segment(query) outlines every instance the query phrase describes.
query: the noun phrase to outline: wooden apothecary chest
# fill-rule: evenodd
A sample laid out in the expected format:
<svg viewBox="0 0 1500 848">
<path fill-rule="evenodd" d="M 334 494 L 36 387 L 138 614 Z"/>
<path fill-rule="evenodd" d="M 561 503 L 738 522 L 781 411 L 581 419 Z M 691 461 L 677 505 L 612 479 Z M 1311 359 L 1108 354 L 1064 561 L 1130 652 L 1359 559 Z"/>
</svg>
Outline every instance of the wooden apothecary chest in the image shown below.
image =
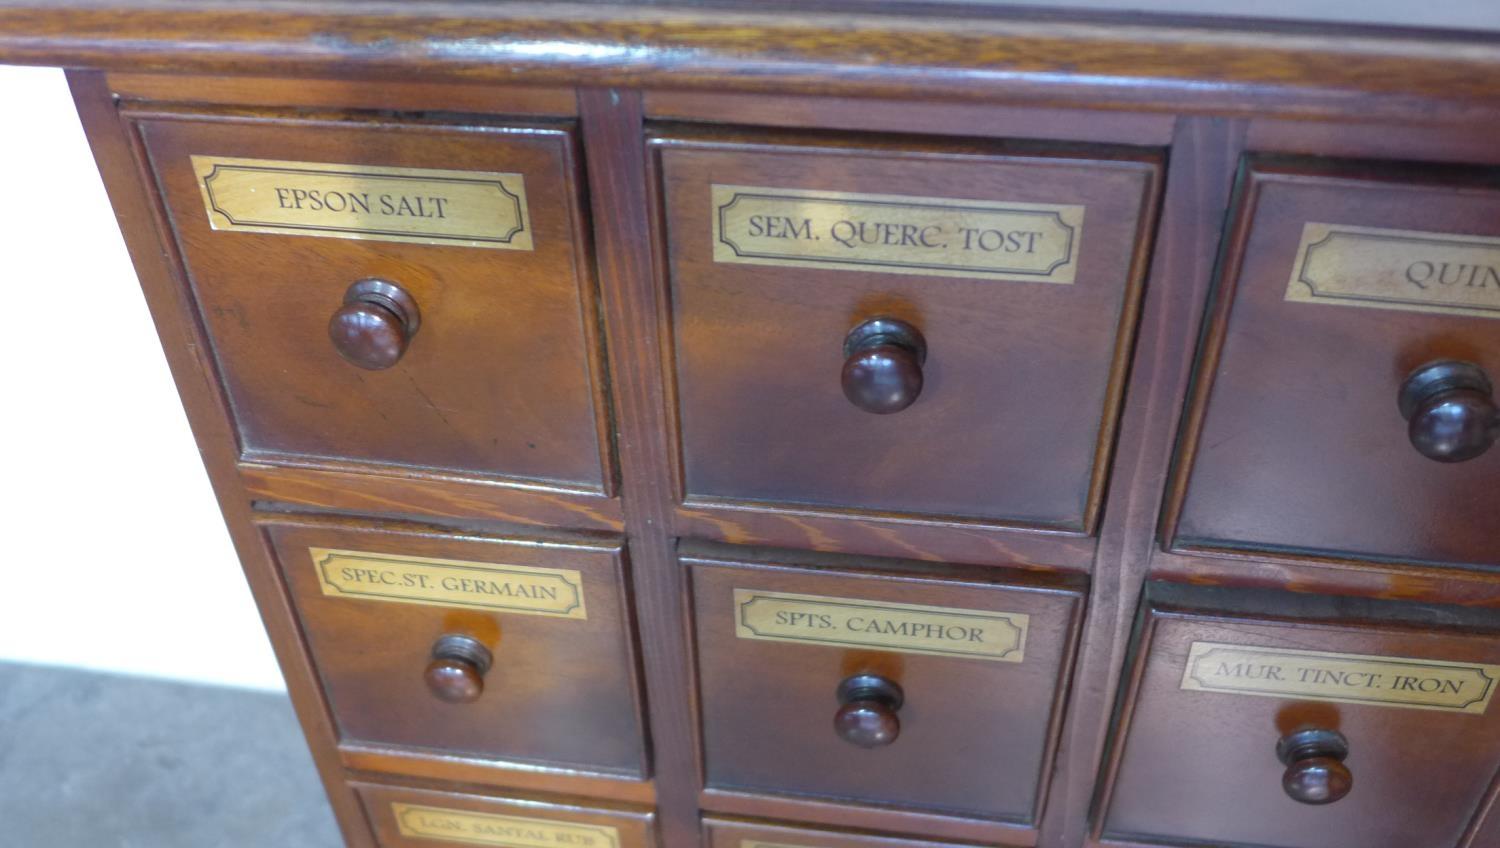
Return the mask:
<svg viewBox="0 0 1500 848">
<path fill-rule="evenodd" d="M 210 473 L 346 840 L 356 846 L 923 848 L 927 846 L 1370 848 L 1500 846 L 1500 533 L 1487 508 L 1499 476 L 1500 360 L 1500 15 L 1478 2 L 1384 19 L 1331 0 L 1277 21 L 1027 9 L 961 2 L 385 3 L 0 2 L 0 61 L 64 65 Z"/>
</svg>

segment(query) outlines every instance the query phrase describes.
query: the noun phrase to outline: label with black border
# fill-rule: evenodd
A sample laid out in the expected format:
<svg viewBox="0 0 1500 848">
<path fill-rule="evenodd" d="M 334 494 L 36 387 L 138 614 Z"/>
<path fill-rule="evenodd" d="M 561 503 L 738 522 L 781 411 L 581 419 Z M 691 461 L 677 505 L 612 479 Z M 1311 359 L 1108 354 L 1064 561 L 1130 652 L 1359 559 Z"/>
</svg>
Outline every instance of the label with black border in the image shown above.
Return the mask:
<svg viewBox="0 0 1500 848">
<path fill-rule="evenodd" d="M 401 836 L 484 846 L 502 846 L 506 848 L 620 848 L 619 829 L 610 826 L 568 822 L 449 809 L 393 801 L 391 808 Z"/>
<path fill-rule="evenodd" d="M 1480 714 L 1485 713 L 1500 675 L 1500 666 L 1410 658 L 1259 647 L 1209 642 L 1192 642 L 1180 686 L 1184 690 Z"/>
<path fill-rule="evenodd" d="M 325 596 L 546 616 L 583 620 L 587 618 L 581 574 L 575 570 L 537 567 L 320 548 L 308 548 L 322 592 Z"/>
<path fill-rule="evenodd" d="M 522 174 L 318 163 L 195 155 L 191 157 L 212 230 L 531 251 L 534 246 Z"/>
<path fill-rule="evenodd" d="M 1327 304 L 1426 313 L 1500 319 L 1500 238 L 1315 223 L 1306 223 L 1303 230 L 1284 300 L 1291 302 Z"/>
<path fill-rule="evenodd" d="M 713 255 L 714 262 L 1063 284 L 1074 284 L 1085 206 L 802 190 L 717 184 L 711 186 Z"/>
<path fill-rule="evenodd" d="M 740 589 L 733 592 L 737 638 L 841 647 L 855 647 L 919 654 L 1018 663 L 1023 661 L 1029 615 L 1023 614 Z"/>
</svg>

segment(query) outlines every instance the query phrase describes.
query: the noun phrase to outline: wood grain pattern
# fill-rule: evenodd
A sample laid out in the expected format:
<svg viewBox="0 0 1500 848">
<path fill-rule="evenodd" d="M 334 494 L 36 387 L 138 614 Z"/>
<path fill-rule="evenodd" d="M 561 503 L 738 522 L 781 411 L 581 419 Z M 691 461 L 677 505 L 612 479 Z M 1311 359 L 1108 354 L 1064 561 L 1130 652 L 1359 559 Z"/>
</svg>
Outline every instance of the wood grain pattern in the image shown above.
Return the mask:
<svg viewBox="0 0 1500 848">
<path fill-rule="evenodd" d="M 456 470 L 608 493 L 614 480 L 595 328 L 594 288 L 583 237 L 572 135 L 565 127 L 449 127 L 278 116 L 149 115 L 132 112 L 149 152 L 236 415 L 242 448 L 250 457 L 332 458 L 395 466 Z M 322 163 L 520 173 L 525 181 L 534 250 L 476 250 L 463 247 L 212 230 L 191 160 L 192 155 Z M 394 281 L 412 294 L 422 311 L 422 325 L 409 353 L 392 369 L 369 373 L 342 360 L 328 339 L 327 324 L 351 282 L 374 277 Z"/>
<path fill-rule="evenodd" d="M 321 510 L 353 512 L 379 516 L 397 514 L 455 519 L 481 519 L 520 524 L 618 532 L 623 529 L 623 513 L 618 499 L 537 486 L 519 486 L 464 476 L 409 472 L 377 474 L 353 464 L 307 466 L 284 464 L 275 465 L 240 461 L 237 466 L 246 491 L 253 499 Z"/>
<path fill-rule="evenodd" d="M 1404 848 L 1411 845 L 1457 845 L 1490 785 L 1500 753 L 1500 710 L 1468 715 L 1389 707 L 1181 690 L 1188 643 L 1199 641 L 1444 661 L 1493 663 L 1500 658 L 1499 617 L 1488 613 L 1489 631 L 1471 617 L 1460 625 L 1430 606 L 1415 612 L 1421 627 L 1369 621 L 1398 613 L 1348 603 L 1348 618 L 1329 618 L 1323 610 L 1301 617 L 1295 596 L 1280 596 L 1259 614 L 1197 606 L 1192 592 L 1179 592 L 1178 597 L 1152 605 L 1146 613 L 1101 810 L 1102 831 L 1149 841 L 1218 841 L 1306 848 L 1329 848 L 1351 844 L 1376 848 Z M 1322 808 L 1289 803 L 1281 787 L 1282 764 L 1274 756 L 1276 739 L 1295 728 L 1312 725 L 1338 730 L 1349 738 L 1355 789 L 1344 799 Z"/>
<path fill-rule="evenodd" d="M 682 536 L 749 546 L 765 546 L 948 562 L 1005 565 L 1009 567 L 1087 571 L 1094 559 L 1095 540 L 1081 533 L 998 526 L 988 522 L 850 512 L 817 511 L 762 504 L 711 502 L 696 498 L 675 509 L 676 528 Z"/>
<path fill-rule="evenodd" d="M 465 792 L 439 791 L 366 782 L 353 783 L 382 848 L 415 848 L 437 844 L 455 844 L 451 839 L 430 839 L 403 835 L 393 813 L 393 804 L 405 804 L 486 815 L 538 820 L 545 828 L 550 823 L 564 826 L 571 824 L 613 829 L 617 837 L 617 848 L 652 848 L 656 843 L 655 815 L 646 810 L 613 804 L 580 802 L 576 800 L 517 795 L 503 798 Z M 517 837 L 505 835 L 491 845 L 513 844 Z M 591 835 L 599 846 L 606 845 L 598 831 Z M 572 834 L 575 839 L 584 835 Z"/>
<path fill-rule="evenodd" d="M 1357 596 L 1397 600 L 1422 600 L 1454 605 L 1493 608 L 1500 607 L 1500 575 L 1491 570 L 1428 566 L 1395 562 L 1373 562 L 1354 558 L 1221 550 L 1159 552 L 1152 558 L 1152 576 L 1165 580 L 1202 585 L 1262 587 L 1282 587 L 1299 592 Z"/>
<path fill-rule="evenodd" d="M 293 13 L 273 4 L 173 3 L 169 9 L 149 0 L 121 3 L 8 1 L 0 9 L 0 61 L 169 72 L 325 75 L 357 73 L 369 79 L 407 78 L 413 70 L 454 80 L 677 87 L 771 91 L 793 88 L 829 93 L 895 96 L 940 92 L 946 97 L 1012 99 L 1176 112 L 1251 112 L 1358 117 L 1423 114 L 1428 120 L 1495 120 L 1499 115 L 1493 82 L 1500 46 L 1484 35 L 1417 35 L 1409 31 L 1372 29 L 1331 37 L 1328 27 L 1212 24 L 1147 17 L 1115 19 L 1105 28 L 1086 17 L 1007 14 L 980 6 L 922 9 L 921 18 L 863 10 L 859 27 L 849 27 L 849 7 L 718 11 L 684 8 L 665 16 L 631 4 L 597 3 L 559 8 L 539 3 L 433 4 L 387 16 L 364 14 L 349 3 L 314 2 Z"/>
<path fill-rule="evenodd" d="M 1131 340 L 1145 246 L 1155 204 L 1155 161 L 1145 156 L 1115 151 L 1081 152 L 929 145 L 914 141 L 847 138 L 818 142 L 804 136 L 659 136 L 652 141 L 660 176 L 672 314 L 672 349 L 664 365 L 675 381 L 684 496 L 991 520 L 1049 529 L 1092 532 L 1114 434 L 1119 388 Z M 723 185 L 1084 207 L 1083 222 L 1073 243 L 1077 279 L 1070 285 L 720 262 L 712 253 L 710 186 Z M 845 335 L 862 322 L 885 315 L 913 324 L 927 340 L 926 385 L 914 406 L 891 415 L 872 415 L 849 402 L 838 385 Z"/>
<path fill-rule="evenodd" d="M 580 119 L 592 197 L 597 251 L 615 409 L 635 612 L 638 624 L 648 693 L 649 724 L 662 842 L 666 848 L 686 848 L 698 840 L 696 797 L 699 783 L 690 652 L 683 577 L 674 560 L 670 532 L 671 479 L 669 474 L 666 413 L 659 373 L 660 331 L 648 317 L 658 313 L 656 279 L 646 209 L 644 125 L 639 92 L 586 88 L 579 93 Z"/>
<path fill-rule="evenodd" d="M 1211 281 L 1221 222 L 1228 206 L 1232 176 L 1241 154 L 1246 126 L 1238 121 L 1184 119 L 1178 123 L 1166 178 L 1167 184 L 1127 399 L 1122 417 L 1114 480 L 1106 505 L 1075 678 L 1081 683 L 1073 689 L 1051 804 L 1043 817 L 1041 845 L 1070 846 L 1082 844 L 1132 620 L 1153 556 L 1159 549 L 1155 531 L 1177 424 L 1188 385 L 1197 330 Z"/>
<path fill-rule="evenodd" d="M 513 116 L 574 117 L 577 113 L 577 97 L 570 86 L 537 87 L 439 84 L 419 81 L 390 81 L 374 88 L 356 77 L 344 79 L 296 79 L 249 76 L 192 76 L 173 74 L 147 74 L 124 71 L 107 74 L 110 89 L 123 100 L 222 106 L 395 110 L 410 112 L 442 111 Z"/>
<path fill-rule="evenodd" d="M 311 748 L 313 758 L 341 831 L 351 848 L 374 846 L 374 839 L 353 792 L 344 784 L 334 745 L 336 737 L 331 718 L 295 620 L 288 594 L 278 578 L 270 550 L 251 522 L 250 499 L 238 481 L 234 468 L 238 450 L 226 399 L 219 384 L 206 336 L 194 313 L 178 255 L 160 238 L 166 216 L 153 197 L 132 135 L 119 115 L 102 73 L 74 71 L 69 73 L 69 84 L 152 315 L 166 357 L 234 545 L 288 687 L 290 698 Z"/>
<path fill-rule="evenodd" d="M 1224 547 L 1404 561 L 1500 562 L 1500 551 L 1483 504 L 1500 462 L 1494 454 L 1455 464 L 1434 463 L 1413 449 L 1395 401 L 1403 379 L 1419 364 L 1447 357 L 1475 362 L 1493 373 L 1500 363 L 1493 351 L 1494 319 L 1317 303 L 1294 303 L 1285 299 L 1304 225 L 1311 222 L 1464 235 L 1500 235 L 1500 196 L 1489 173 L 1415 173 L 1395 165 L 1256 164 L 1245 176 L 1223 263 L 1197 386 L 1164 532 L 1175 547 L 1187 550 Z"/>
<path fill-rule="evenodd" d="M 1032 822 L 1045 800 L 1045 784 L 1071 656 L 1080 595 L 1059 589 L 971 580 L 923 580 L 920 572 L 853 573 L 694 557 L 684 560 L 691 566 L 707 784 L 714 788 L 852 800 L 866 805 L 901 807 L 1023 824 Z M 913 654 L 874 648 L 752 640 L 737 634 L 736 590 L 779 593 L 1029 615 L 1021 662 L 1007 662 Z M 834 733 L 835 689 L 843 677 L 868 672 L 896 682 L 905 691 L 900 734 L 891 745 L 873 750 L 854 747 Z"/>
<path fill-rule="evenodd" d="M 647 116 L 652 119 L 715 123 L 727 125 L 901 133 L 914 131 L 939 135 L 1160 146 L 1170 144 L 1175 120 L 1172 115 L 1125 112 L 1096 113 L 1079 110 L 1055 110 L 998 105 L 978 110 L 961 103 L 928 100 L 900 101 L 779 94 L 727 93 L 722 91 L 648 90 L 644 94 Z"/>
<path fill-rule="evenodd" d="M 378 780 L 421 780 L 443 785 L 458 783 L 490 787 L 487 791 L 502 795 L 508 792 L 535 793 L 554 796 L 578 796 L 650 807 L 655 803 L 655 785 L 638 777 L 591 774 L 572 769 L 529 765 L 524 769 L 511 768 L 482 757 L 465 756 L 450 752 L 416 751 L 385 746 L 346 741 L 339 744 L 338 757 L 348 774 L 362 774 Z"/>
<path fill-rule="evenodd" d="M 261 516 L 262 525 L 272 544 L 343 741 L 487 758 L 520 771 L 533 764 L 589 772 L 645 777 L 647 757 L 639 695 L 638 663 L 627 606 L 626 574 L 618 545 L 444 534 L 398 525 Z M 321 587 L 311 548 L 578 571 L 586 618 L 579 620 L 328 595 Z M 482 695 L 472 703 L 450 704 L 433 697 L 422 677 L 436 639 L 453 633 L 479 640 L 494 655 Z"/>
<path fill-rule="evenodd" d="M 1245 151 L 1382 161 L 1350 166 L 1378 184 L 1396 174 L 1485 182 L 1489 171 L 1410 164 L 1500 165 L 1492 140 L 1500 124 L 1500 42 L 1495 35 L 998 10 L 992 4 L 780 3 L 423 3 L 420 7 L 327 0 L 307 4 L 0 0 L 0 59 L 114 69 L 71 75 L 76 97 L 222 507 L 346 838 L 359 848 L 375 841 L 354 788 L 380 798 L 453 790 L 478 810 L 519 802 L 631 821 L 628 839 L 673 848 L 765 835 L 810 848 L 916 848 L 923 840 L 1059 848 L 1157 845 L 1166 837 L 1331 848 L 1350 832 L 1371 848 L 1384 840 L 1488 848 L 1500 832 L 1500 780 L 1488 734 L 1437 723 L 1430 740 L 1408 721 L 1355 719 L 1355 792 L 1332 811 L 1374 788 L 1392 800 L 1340 834 L 1255 806 L 1278 730 L 1252 709 L 1158 710 L 1177 696 L 1152 676 L 1151 651 L 1127 668 L 1130 627 L 1148 577 L 1240 597 L 1268 587 L 1291 592 L 1286 607 L 1357 605 L 1359 596 L 1468 607 L 1474 622 L 1500 608 L 1500 576 L 1486 567 L 1494 558 L 1476 481 L 1455 492 L 1396 474 L 1417 510 L 1394 517 L 1332 506 L 1308 518 L 1324 552 L 1159 545 L 1170 468 L 1182 417 L 1233 177 Z M 927 147 L 1052 148 L 1079 157 L 1128 144 L 1124 158 L 1164 163 L 1159 237 L 1130 273 L 1146 279 L 1137 334 L 1119 336 L 1119 426 L 1105 429 L 1088 531 L 875 510 L 710 496 L 679 485 L 674 367 L 669 242 L 660 236 L 661 184 L 648 173 L 647 132 L 659 138 L 809 139 L 848 150 L 922 138 Z M 222 315 L 204 325 L 170 214 L 111 95 L 120 94 L 149 135 L 192 115 L 216 115 L 230 143 L 245 131 L 379 129 L 379 144 L 446 163 L 465 146 L 398 129 L 414 123 L 480 137 L 498 126 L 527 126 L 565 146 L 569 231 L 576 235 L 576 328 L 540 348 L 585 359 L 594 417 L 589 452 L 560 451 L 561 461 L 592 461 L 597 475 L 499 476 L 467 459 L 446 470 L 301 453 L 236 440 L 238 408 L 223 387 Z M 700 720 L 761 680 L 802 680 L 805 663 L 695 663 L 687 570 L 674 555 L 676 546 L 713 562 L 815 562 L 835 572 L 878 567 L 869 557 L 898 557 L 961 602 L 976 581 L 1072 585 L 1087 574 L 1086 606 L 1069 692 L 1019 719 L 1051 722 L 1029 813 L 957 812 L 929 799 L 879 806 L 933 771 L 915 765 L 851 792 L 837 755 L 788 754 L 813 775 L 732 787 L 701 750 Z M 490 756 L 346 739 L 342 743 L 272 550 L 252 524 L 252 505 L 270 521 L 317 527 L 389 527 L 371 518 L 439 520 L 419 533 L 431 550 L 522 537 L 610 552 L 628 578 L 617 607 L 618 649 L 638 633 L 650 773 L 608 774 L 555 764 L 519 768 Z M 1427 321 L 1340 318 L 1229 329 L 1263 378 L 1286 352 L 1314 348 L 1349 369 L 1348 341 L 1389 346 Z M 1393 648 L 1478 641 L 1444 634 L 1445 611 L 1421 633 L 1374 606 L 1375 613 L 1322 630 L 1358 649 L 1378 630 Z M 1361 435 L 1263 475 L 1299 489 L 1341 478 L 1369 455 Z M 1265 417 L 1305 407 L 1284 400 L 1310 374 L 1246 381 L 1236 422 L 1263 438 Z M 1309 625 L 1219 609 L 1170 615 L 1228 638 L 1244 632 L 1305 636 Z M 1403 214 L 1493 229 L 1490 205 L 1470 188 L 1429 197 Z M 1252 515 L 1275 498 L 1247 496 L 1243 473 L 1261 466 L 1245 458 L 1211 487 L 1220 515 Z M 1120 686 L 1151 702 L 1125 721 L 1157 742 L 1104 750 Z M 1302 390 L 1342 426 L 1395 411 Z M 801 737 L 775 706 L 736 715 L 765 739 Z M 1444 323 L 1429 336 L 1489 357 L 1494 338 Z M 1089 809 L 1102 764 L 1112 783 L 1094 834 Z M 1369 829 L 1413 798 L 1425 808 L 1384 830 Z M 1345 198 L 1313 205 L 1373 215 L 1383 207 Z M 1435 755 L 1455 750 L 1461 776 L 1435 776 Z M 1328 164 L 1287 172 L 1313 192 Z M 796 780 L 823 781 L 820 796 L 788 794 Z M 992 743 L 993 722 L 952 728 Z M 755 321 L 749 311 L 725 311 L 724 330 Z M 180 210 L 187 187 L 166 185 L 172 213 Z M 1230 232 L 1232 258 L 1249 245 L 1244 229 Z M 1181 758 L 1183 727 L 1204 754 Z M 1159 775 L 1188 783 L 1166 801 Z M 957 673 L 932 684 L 954 694 L 965 680 Z M 1363 391 L 1366 383 L 1336 371 L 1342 389 Z M 1428 778 L 1415 790 L 1400 782 L 1405 769 Z M 1031 459 L 1039 468 L 1056 459 L 1045 446 Z M 256 305 L 262 280 L 238 294 Z M 1269 535 L 1298 525 L 1263 520 Z M 617 444 L 619 481 L 605 456 Z M 1367 777 L 1377 755 L 1388 776 Z M 313 139 L 311 149 L 353 149 Z M 1208 813 L 1180 801 L 1203 796 Z M 913 463 L 937 450 L 918 443 Z"/>
<path fill-rule="evenodd" d="M 883 833 L 890 836 L 903 835 L 931 839 L 1005 846 L 1009 848 L 1030 848 L 1038 844 L 1036 829 L 1029 824 L 984 819 L 887 806 L 867 805 L 806 797 L 778 796 L 746 791 L 710 787 L 703 790 L 699 802 L 705 813 L 768 821 L 781 821 L 842 830 Z"/>
<path fill-rule="evenodd" d="M 872 835 L 854 832 L 844 832 L 744 822 L 721 818 L 704 818 L 704 843 L 707 848 L 743 848 L 746 841 L 798 848 L 935 848 L 945 843 L 936 843 L 924 840 Z"/>
</svg>

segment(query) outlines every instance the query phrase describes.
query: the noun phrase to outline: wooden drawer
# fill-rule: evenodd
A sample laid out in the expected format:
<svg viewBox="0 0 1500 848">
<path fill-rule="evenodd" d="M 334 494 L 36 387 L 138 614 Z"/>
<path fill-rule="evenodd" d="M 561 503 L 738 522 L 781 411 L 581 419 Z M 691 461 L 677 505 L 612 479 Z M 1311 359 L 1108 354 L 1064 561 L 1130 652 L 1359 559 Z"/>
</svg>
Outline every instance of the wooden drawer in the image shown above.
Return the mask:
<svg viewBox="0 0 1500 848">
<path fill-rule="evenodd" d="M 336 461 L 460 471 L 605 491 L 610 479 L 593 283 L 586 253 L 573 132 L 566 126 L 437 126 L 370 120 L 197 118 L 142 118 L 138 123 L 232 406 L 244 454 L 259 461 Z M 392 282 L 410 295 L 417 323 L 403 354 L 389 367 L 371 371 L 343 358 L 331 339 L 331 318 L 343 309 L 351 285 L 370 278 Z M 351 305 L 341 317 L 346 346 L 391 361 L 402 333 L 388 301 Z"/>
<path fill-rule="evenodd" d="M 1455 414 L 1474 428 L 1467 440 L 1493 439 L 1495 422 L 1471 392 L 1466 403 L 1449 403 L 1437 384 L 1416 395 L 1435 405 L 1414 431 L 1397 400 L 1420 367 L 1438 360 L 1468 361 L 1495 378 L 1500 372 L 1500 184 L 1490 172 L 1407 172 L 1399 168 L 1254 162 L 1245 176 L 1199 371 L 1199 381 L 1179 472 L 1177 546 L 1273 549 L 1362 557 L 1474 563 L 1500 563 L 1500 544 L 1487 502 L 1500 469 L 1500 450 L 1460 462 L 1433 461 L 1414 447 L 1413 436 L 1455 426 Z"/>
<path fill-rule="evenodd" d="M 1097 512 L 1134 317 L 1158 173 L 1158 162 L 1141 154 L 1101 154 L 1097 158 L 1011 150 L 1000 143 L 902 146 L 878 140 L 716 136 L 655 138 L 670 279 L 675 388 L 679 408 L 683 486 L 688 500 L 764 502 L 883 513 L 942 514 L 1089 531 Z M 883 318 L 905 322 L 915 334 L 904 338 L 869 322 Z"/>
<path fill-rule="evenodd" d="M 1105 787 L 1103 834 L 1137 843 L 1247 845 L 1287 848 L 1452 848 L 1458 844 L 1500 770 L 1500 708 L 1489 703 L 1500 674 L 1500 616 L 1490 612 L 1246 590 L 1199 590 L 1155 585 L 1143 615 Z M 1328 732 L 1340 733 L 1348 751 L 1339 770 L 1338 742 Z M 1346 796 L 1324 790 L 1350 778 Z"/>
<path fill-rule="evenodd" d="M 382 848 L 397 848 L 455 844 L 507 848 L 655 848 L 654 813 L 621 807 L 581 806 L 577 802 L 528 797 L 499 798 L 453 792 L 411 789 L 352 782 Z"/>
<path fill-rule="evenodd" d="M 706 818 L 703 822 L 705 848 L 954 848 L 957 844 L 916 839 L 782 825 L 738 821 L 730 819 Z"/>
<path fill-rule="evenodd" d="M 455 537 L 413 528 L 359 523 L 272 519 L 265 522 L 343 742 L 466 755 L 505 764 L 542 764 L 638 778 L 645 773 L 642 717 L 638 701 L 637 662 L 623 579 L 620 547 L 610 544 L 563 544 L 467 535 Z"/>
<path fill-rule="evenodd" d="M 819 797 L 1022 823 L 1032 822 L 1041 804 L 1040 777 L 1049 771 L 1080 606 L 1080 593 L 1070 588 L 1012 585 L 950 570 L 849 572 L 693 556 L 685 560 L 691 566 L 706 777 L 711 788 Z"/>
</svg>

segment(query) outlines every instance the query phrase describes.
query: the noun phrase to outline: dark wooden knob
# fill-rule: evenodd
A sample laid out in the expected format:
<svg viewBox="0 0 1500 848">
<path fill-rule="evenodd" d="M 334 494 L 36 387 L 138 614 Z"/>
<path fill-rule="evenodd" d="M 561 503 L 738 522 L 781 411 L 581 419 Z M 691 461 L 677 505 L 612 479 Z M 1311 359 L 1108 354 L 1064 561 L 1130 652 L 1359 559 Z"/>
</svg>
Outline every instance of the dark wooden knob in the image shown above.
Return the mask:
<svg viewBox="0 0 1500 848">
<path fill-rule="evenodd" d="M 920 332 L 911 324 L 893 318 L 879 317 L 861 323 L 846 336 L 844 347 L 845 360 L 841 377 L 842 388 L 849 401 L 862 410 L 876 414 L 888 414 L 901 411 L 915 402 L 923 387 L 922 367 L 926 356 L 926 343 Z"/>
<path fill-rule="evenodd" d="M 1348 743 L 1344 736 L 1336 731 L 1321 729 L 1304 729 L 1283 737 L 1277 744 L 1277 756 L 1286 767 L 1282 781 L 1283 789 L 1290 798 L 1303 804 L 1318 805 L 1332 803 L 1344 798 L 1352 789 L 1353 775 L 1343 761 L 1348 753 Z"/>
<path fill-rule="evenodd" d="M 842 739 L 861 748 L 876 748 L 893 743 L 901 733 L 898 712 L 904 700 L 904 695 L 900 686 L 894 682 L 874 674 L 858 674 L 845 679 L 838 685 L 837 696 L 840 706 L 834 717 L 835 730 Z"/>
<path fill-rule="evenodd" d="M 449 703 L 469 703 L 477 700 L 484 692 L 484 677 L 493 663 L 491 653 L 482 643 L 470 637 L 461 635 L 445 635 L 435 643 L 424 677 L 428 688 L 435 697 Z"/>
<path fill-rule="evenodd" d="M 420 325 L 420 313 L 413 297 L 396 283 L 378 279 L 366 279 L 352 284 L 346 292 L 342 306 L 333 314 L 329 324 L 329 334 L 335 348 L 347 361 L 361 368 L 379 370 L 391 367 L 400 360 Z"/>
<path fill-rule="evenodd" d="M 1401 387 L 1397 405 L 1408 422 L 1408 433 L 1411 444 L 1422 455 L 1440 462 L 1462 462 L 1477 457 L 1491 448 L 1500 432 L 1500 411 L 1495 404 L 1491 382 L 1483 370 L 1473 363 L 1454 360 L 1440 360 L 1425 364 L 1412 372 Z"/>
</svg>

